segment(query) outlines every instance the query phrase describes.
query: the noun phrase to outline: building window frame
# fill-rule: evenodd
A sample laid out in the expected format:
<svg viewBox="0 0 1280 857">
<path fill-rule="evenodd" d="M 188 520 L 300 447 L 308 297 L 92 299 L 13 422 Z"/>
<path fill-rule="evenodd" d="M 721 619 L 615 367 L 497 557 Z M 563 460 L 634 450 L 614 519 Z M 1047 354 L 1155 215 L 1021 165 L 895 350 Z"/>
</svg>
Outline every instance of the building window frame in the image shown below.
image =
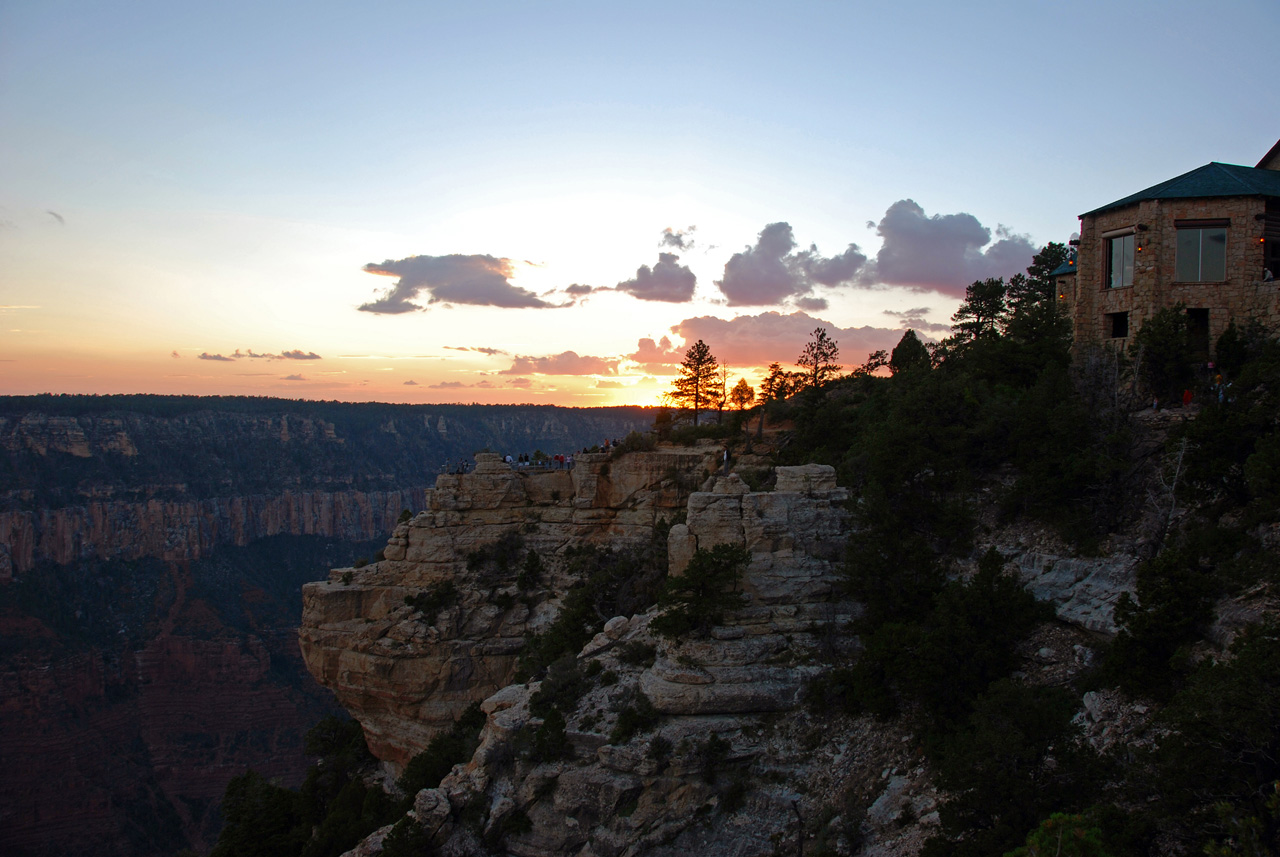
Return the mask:
<svg viewBox="0 0 1280 857">
<path fill-rule="evenodd" d="M 1207 220 L 1178 220 L 1174 223 L 1176 231 L 1175 251 L 1174 282 L 1199 283 L 1226 282 L 1226 266 L 1230 219 L 1211 219 Z"/>
<path fill-rule="evenodd" d="M 1112 339 L 1127 338 L 1129 334 L 1129 311 L 1121 311 L 1123 312 L 1105 313 L 1105 320 L 1107 337 Z"/>
<path fill-rule="evenodd" d="M 1131 226 L 1105 232 L 1100 236 L 1104 239 L 1105 253 L 1105 262 L 1103 288 L 1108 289 L 1124 288 L 1133 286 L 1136 266 L 1136 227 Z"/>
</svg>

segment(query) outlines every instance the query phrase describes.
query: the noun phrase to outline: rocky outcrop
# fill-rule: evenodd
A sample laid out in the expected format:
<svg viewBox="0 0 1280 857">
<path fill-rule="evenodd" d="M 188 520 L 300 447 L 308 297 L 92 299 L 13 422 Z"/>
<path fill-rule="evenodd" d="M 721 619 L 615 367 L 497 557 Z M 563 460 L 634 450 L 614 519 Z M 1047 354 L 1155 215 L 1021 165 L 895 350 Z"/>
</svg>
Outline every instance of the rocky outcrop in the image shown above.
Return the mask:
<svg viewBox="0 0 1280 857">
<path fill-rule="evenodd" d="M 1016 551 L 1011 558 L 1026 587 L 1037 599 L 1051 604 L 1060 620 L 1090 631 L 1113 635 L 1118 631 L 1114 616 L 1114 608 L 1122 593 L 1132 592 L 1136 584 L 1137 557 L 1125 554 L 1095 558 L 1065 557 L 1033 551 Z"/>
<path fill-rule="evenodd" d="M 563 596 L 576 581 L 566 575 L 564 557 L 567 548 L 580 545 L 624 546 L 649 541 L 660 518 L 672 519 L 688 500 L 679 475 L 709 466 L 714 449 L 636 452 L 616 457 L 603 454 L 578 455 L 574 469 L 544 470 L 513 469 L 494 454 L 479 454 L 474 473 L 441 475 L 425 499 L 423 512 L 396 528 L 384 552 L 386 559 L 360 569 L 335 569 L 328 580 L 304 587 L 300 644 L 310 672 L 362 723 L 371 750 L 382 759 L 400 765 L 425 748 L 432 736 L 452 723 L 464 708 L 509 683 L 527 636 L 550 623 Z M 505 539 L 518 540 L 520 562 L 532 550 L 543 563 L 542 577 L 535 591 L 522 593 L 516 583 L 519 566 L 496 570 L 468 562 L 469 557 Z M 449 582 L 457 599 L 429 616 L 404 601 Z"/>
</svg>

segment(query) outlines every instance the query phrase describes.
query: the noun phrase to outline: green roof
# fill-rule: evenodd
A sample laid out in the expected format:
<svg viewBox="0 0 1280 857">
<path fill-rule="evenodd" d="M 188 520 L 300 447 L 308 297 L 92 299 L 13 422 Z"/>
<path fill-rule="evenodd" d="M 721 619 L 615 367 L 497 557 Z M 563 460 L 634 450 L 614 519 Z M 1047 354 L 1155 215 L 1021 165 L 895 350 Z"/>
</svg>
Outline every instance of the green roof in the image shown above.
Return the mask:
<svg viewBox="0 0 1280 857">
<path fill-rule="evenodd" d="M 1213 162 L 1199 168 L 1083 214 L 1082 217 L 1152 199 L 1174 199 L 1220 197 L 1259 196 L 1280 197 L 1280 171 Z"/>
<path fill-rule="evenodd" d="M 1076 258 L 1073 254 L 1072 256 L 1051 272 L 1049 276 L 1053 277 L 1072 274 L 1075 274 L 1077 270 L 1076 265 Z"/>
</svg>

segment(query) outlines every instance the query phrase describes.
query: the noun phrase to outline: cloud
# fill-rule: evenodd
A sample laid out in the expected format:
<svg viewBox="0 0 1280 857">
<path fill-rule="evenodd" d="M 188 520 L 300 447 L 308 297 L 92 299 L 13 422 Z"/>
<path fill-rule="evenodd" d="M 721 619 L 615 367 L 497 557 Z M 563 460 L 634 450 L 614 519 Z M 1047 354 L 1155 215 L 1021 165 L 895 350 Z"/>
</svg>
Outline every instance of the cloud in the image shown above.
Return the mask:
<svg viewBox="0 0 1280 857">
<path fill-rule="evenodd" d="M 697 229 L 696 225 L 691 225 L 683 230 L 674 230 L 669 227 L 664 229 L 659 243 L 659 247 L 670 247 L 684 252 L 691 249 L 696 245 L 692 235 Z"/>
<path fill-rule="evenodd" d="M 173 350 L 171 353 L 171 358 L 177 359 L 181 356 L 177 350 Z"/>
<path fill-rule="evenodd" d="M 459 381 L 445 381 L 434 384 L 428 386 L 428 389 L 453 389 L 464 388 L 469 386 Z"/>
<path fill-rule="evenodd" d="M 1025 269 L 1037 251 L 1028 236 L 1015 234 L 1002 226 L 995 230 L 996 241 L 992 244 L 992 231 L 981 224 L 973 215 L 965 213 L 927 216 L 923 208 L 912 200 L 906 198 L 891 205 L 875 228 L 884 241 L 874 260 L 861 274 L 860 281 L 867 285 L 877 284 L 902 286 L 921 291 L 936 291 L 952 297 L 963 297 L 967 286 L 976 280 L 1011 275 Z"/>
<path fill-rule="evenodd" d="M 250 349 L 243 351 L 238 349 L 228 357 L 221 354 L 209 354 L 205 352 L 198 355 L 198 359 L 220 361 L 231 361 L 243 359 L 264 359 L 269 361 L 280 360 L 318 360 L 322 357 L 314 352 L 306 352 L 299 350 L 285 351 L 278 354 L 270 353 L 258 353 Z M 176 350 L 172 356 L 178 356 Z"/>
<path fill-rule="evenodd" d="M 829 258 L 822 257 L 815 244 L 805 251 L 795 252 L 796 244 L 791 226 L 784 221 L 767 225 L 759 234 L 755 244 L 732 256 L 725 265 L 723 278 L 715 282 L 727 299 L 730 306 L 747 306 L 778 305 L 791 298 L 799 306 L 810 309 L 823 309 L 826 305 L 823 299 L 810 295 L 816 286 L 835 287 L 854 282 L 868 259 L 855 244 L 850 244 L 841 255 Z"/>
<path fill-rule="evenodd" d="M 830 337 L 838 342 L 841 365 L 850 366 L 862 363 L 868 353 L 882 349 L 891 350 L 902 337 L 902 329 L 873 327 L 843 328 L 803 312 L 790 313 L 767 312 L 752 316 L 748 315 L 728 320 L 708 316 L 686 319 L 671 328 L 689 344 L 700 339 L 707 343 L 718 360 L 730 366 L 759 366 L 774 362 L 791 364 L 802 351 L 814 329 L 820 327 L 826 328 Z"/>
<path fill-rule="evenodd" d="M 573 351 L 566 351 L 559 354 L 542 357 L 516 356 L 511 367 L 498 373 L 502 375 L 528 375 L 532 374 L 553 375 L 585 375 L 616 374 L 619 361 L 599 357 L 580 355 Z"/>
<path fill-rule="evenodd" d="M 692 299 L 696 283 L 696 275 L 687 267 L 679 264 L 679 256 L 671 253 L 659 253 L 659 260 L 652 269 L 645 264 L 639 267 L 635 278 L 618 283 L 617 289 L 642 300 L 678 303 L 686 302 Z"/>
<path fill-rule="evenodd" d="M 599 380 L 595 386 L 601 389 L 622 389 L 625 385 L 620 382 L 603 380 Z"/>
<path fill-rule="evenodd" d="M 507 355 L 509 352 L 499 349 L 490 347 L 472 347 L 442 346 L 448 350 L 455 350 L 467 352 L 473 352 L 480 353 L 491 356 L 498 355 Z"/>
<path fill-rule="evenodd" d="M 932 309 L 928 307 L 917 307 L 901 311 L 883 310 L 883 314 L 899 319 L 900 328 L 943 333 L 950 332 L 951 328 L 950 324 L 929 322 L 925 317 Z"/>
<path fill-rule="evenodd" d="M 799 309 L 807 311 L 819 311 L 826 310 L 829 305 L 827 300 L 823 298 L 813 297 L 800 297 L 794 299 L 794 303 Z"/>
<path fill-rule="evenodd" d="M 60 225 L 65 225 L 65 220 L 63 216 L 56 212 L 52 210 L 46 210 L 46 213 L 56 220 Z"/>
<path fill-rule="evenodd" d="M 418 382 L 414 380 L 410 379 L 403 382 L 403 385 L 410 386 L 418 386 Z"/>
<path fill-rule="evenodd" d="M 218 354 L 210 354 L 206 352 L 203 352 L 198 355 L 198 359 L 204 360 L 226 362 L 234 362 L 233 358 Z"/>
<path fill-rule="evenodd" d="M 306 379 L 300 374 L 292 374 L 292 375 L 283 376 L 282 380 L 289 381 L 305 381 Z"/>
<path fill-rule="evenodd" d="M 478 388 L 483 388 L 487 389 L 495 387 L 491 382 L 485 379 L 476 383 L 474 386 Z"/>
<path fill-rule="evenodd" d="M 532 386 L 532 380 L 526 377 L 513 378 L 507 384 L 512 387 L 524 388 L 528 388 Z"/>
<path fill-rule="evenodd" d="M 638 341 L 636 353 L 627 355 L 627 359 L 634 361 L 647 370 L 681 364 L 684 353 L 674 348 L 669 337 L 665 336 L 657 342 L 651 338 L 643 338 Z"/>
<path fill-rule="evenodd" d="M 592 286 L 575 283 L 565 287 L 564 291 L 568 294 L 576 297 L 588 295 L 597 290 Z"/>
<path fill-rule="evenodd" d="M 468 255 L 453 254 L 442 256 L 417 256 L 364 265 L 363 270 L 369 273 L 400 278 L 376 300 L 358 306 L 359 311 L 381 314 L 396 314 L 424 310 L 424 306 L 413 301 L 425 292 L 428 304 L 441 303 L 462 304 L 508 308 L 547 308 L 552 306 L 532 292 L 512 285 L 509 280 L 512 273 L 512 260 L 488 255 Z"/>
</svg>

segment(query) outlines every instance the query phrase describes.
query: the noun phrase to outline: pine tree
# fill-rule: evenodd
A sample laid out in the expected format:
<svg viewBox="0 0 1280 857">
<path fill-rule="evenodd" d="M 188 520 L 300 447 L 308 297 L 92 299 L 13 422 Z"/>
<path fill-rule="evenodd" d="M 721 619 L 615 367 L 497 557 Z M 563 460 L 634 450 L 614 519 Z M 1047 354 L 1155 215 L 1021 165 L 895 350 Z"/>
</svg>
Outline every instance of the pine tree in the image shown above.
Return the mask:
<svg viewBox="0 0 1280 857">
<path fill-rule="evenodd" d="M 721 383 L 718 362 L 708 347 L 702 340 L 698 341 L 688 349 L 668 397 L 676 406 L 692 410 L 694 418 L 694 426 L 698 425 L 700 411 L 715 404 L 715 392 Z"/>
<path fill-rule="evenodd" d="M 829 338 L 825 328 L 818 327 L 811 335 L 811 340 L 806 346 L 796 362 L 804 371 L 806 386 L 816 389 L 821 388 L 827 381 L 832 380 L 841 368 L 836 361 L 839 355 L 838 342 Z"/>
</svg>

